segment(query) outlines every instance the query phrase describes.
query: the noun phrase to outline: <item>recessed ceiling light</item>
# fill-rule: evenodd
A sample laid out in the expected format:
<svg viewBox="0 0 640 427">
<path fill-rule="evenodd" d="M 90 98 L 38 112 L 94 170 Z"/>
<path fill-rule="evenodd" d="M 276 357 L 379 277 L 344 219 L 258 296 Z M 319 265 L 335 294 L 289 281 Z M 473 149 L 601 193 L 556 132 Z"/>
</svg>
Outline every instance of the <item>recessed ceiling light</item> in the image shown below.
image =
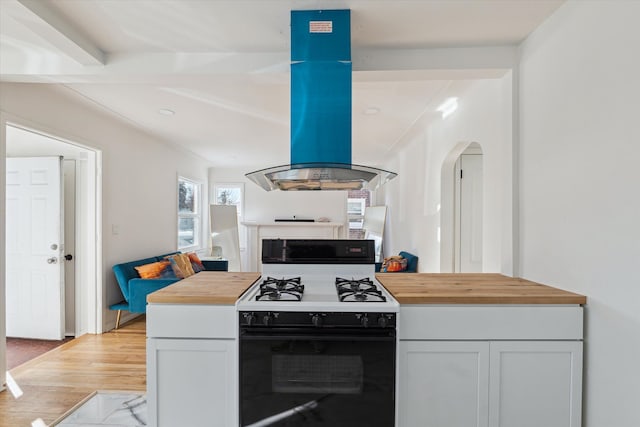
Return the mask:
<svg viewBox="0 0 640 427">
<path fill-rule="evenodd" d="M 381 110 L 377 107 L 368 107 L 362 112 L 366 115 L 374 115 L 379 113 L 380 111 Z"/>
<path fill-rule="evenodd" d="M 169 116 L 174 115 L 175 113 L 174 111 L 169 109 L 163 108 L 162 108 L 158 110 L 158 113 L 162 115 Z"/>
</svg>

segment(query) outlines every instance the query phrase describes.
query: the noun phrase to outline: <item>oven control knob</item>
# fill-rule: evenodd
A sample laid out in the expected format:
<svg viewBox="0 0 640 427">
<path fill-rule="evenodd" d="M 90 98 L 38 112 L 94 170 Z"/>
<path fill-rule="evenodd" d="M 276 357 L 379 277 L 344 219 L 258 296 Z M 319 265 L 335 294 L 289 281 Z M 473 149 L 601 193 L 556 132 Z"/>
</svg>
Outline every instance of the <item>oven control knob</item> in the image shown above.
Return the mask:
<svg viewBox="0 0 640 427">
<path fill-rule="evenodd" d="M 361 318 L 361 325 L 366 328 L 367 327 L 369 326 L 369 320 L 368 316 L 364 315 Z"/>
<path fill-rule="evenodd" d="M 245 321 L 248 326 L 252 326 L 254 323 L 256 319 L 256 317 L 254 314 L 250 313 L 247 313 L 243 316 L 245 317 Z"/>
<path fill-rule="evenodd" d="M 263 323 L 265 326 L 269 326 L 272 324 L 273 318 L 271 315 L 272 314 L 265 314 L 263 317 Z"/>
<path fill-rule="evenodd" d="M 386 328 L 388 325 L 388 319 L 383 315 L 381 315 L 378 319 L 378 325 L 383 328 Z"/>
<path fill-rule="evenodd" d="M 311 319 L 312 320 L 312 324 L 316 327 L 321 327 L 323 322 L 323 321 L 322 317 L 318 314 L 314 314 Z"/>
</svg>

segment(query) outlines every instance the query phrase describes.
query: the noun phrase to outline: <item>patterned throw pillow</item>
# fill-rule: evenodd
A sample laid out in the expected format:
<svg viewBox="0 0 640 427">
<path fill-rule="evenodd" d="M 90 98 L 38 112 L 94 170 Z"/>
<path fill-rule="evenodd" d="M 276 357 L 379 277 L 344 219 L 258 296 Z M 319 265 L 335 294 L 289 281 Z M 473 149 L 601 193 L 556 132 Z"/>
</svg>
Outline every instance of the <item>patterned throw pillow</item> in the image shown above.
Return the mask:
<svg viewBox="0 0 640 427">
<path fill-rule="evenodd" d="M 146 279 L 154 279 L 162 277 L 163 273 L 170 265 L 170 261 L 160 261 L 152 263 L 134 267 L 138 273 L 141 278 Z"/>
<path fill-rule="evenodd" d="M 189 258 L 194 272 L 197 273 L 205 270 L 205 268 L 202 262 L 199 258 L 197 254 L 195 252 L 191 252 L 187 254 Z"/>
<path fill-rule="evenodd" d="M 397 255 L 384 258 L 383 263 L 381 268 L 381 272 L 398 272 L 407 270 L 407 259 Z"/>
<path fill-rule="evenodd" d="M 195 273 L 191 265 L 191 262 L 187 254 L 174 254 L 165 258 L 171 263 L 171 266 L 177 278 L 181 279 L 189 277 Z"/>
<path fill-rule="evenodd" d="M 161 279 L 177 279 L 177 277 L 171 265 L 170 261 L 165 261 L 168 265 L 161 271 L 160 276 Z"/>
</svg>

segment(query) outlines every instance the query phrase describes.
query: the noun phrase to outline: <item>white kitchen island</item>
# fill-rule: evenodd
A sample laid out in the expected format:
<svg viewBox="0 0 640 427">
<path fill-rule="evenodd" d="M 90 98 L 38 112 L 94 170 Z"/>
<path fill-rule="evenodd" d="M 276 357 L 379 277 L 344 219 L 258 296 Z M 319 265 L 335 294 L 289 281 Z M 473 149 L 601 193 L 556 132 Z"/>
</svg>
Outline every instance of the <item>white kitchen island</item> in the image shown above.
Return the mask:
<svg viewBox="0 0 640 427">
<path fill-rule="evenodd" d="M 581 426 L 583 309 L 586 297 L 524 280 L 493 274 L 458 275 L 436 274 L 387 273 L 376 276 L 400 303 L 398 334 L 397 395 L 396 403 L 397 425 L 405 427 L 426 426 L 514 426 L 577 427 Z M 147 357 L 149 416 L 150 424 L 160 427 L 177 425 L 234 427 L 238 425 L 238 379 L 237 314 L 234 301 L 260 277 L 259 273 L 208 272 L 186 279 L 149 296 L 147 320 L 148 336 Z"/>
<path fill-rule="evenodd" d="M 260 273 L 237 273 L 204 271 L 167 287 L 148 296 L 147 317 L 147 393 L 149 425 L 160 427 L 187 426 L 191 427 L 206 426 L 233 427 L 238 425 L 237 379 L 238 363 L 238 325 L 235 301 L 260 277 Z"/>
</svg>

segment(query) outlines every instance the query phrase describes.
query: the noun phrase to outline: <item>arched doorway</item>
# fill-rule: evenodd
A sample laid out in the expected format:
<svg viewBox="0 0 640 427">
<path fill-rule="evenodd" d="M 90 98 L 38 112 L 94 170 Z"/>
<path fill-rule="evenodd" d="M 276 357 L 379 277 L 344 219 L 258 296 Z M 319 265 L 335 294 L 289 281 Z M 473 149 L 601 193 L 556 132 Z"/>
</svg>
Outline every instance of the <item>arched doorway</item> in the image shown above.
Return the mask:
<svg viewBox="0 0 640 427">
<path fill-rule="evenodd" d="M 482 148 L 478 142 L 464 142 L 456 145 L 447 156 L 442 166 L 441 189 L 440 272 L 482 272 L 482 252 L 483 244 L 482 240 L 483 218 L 482 192 L 483 178 L 483 157 Z"/>
</svg>

